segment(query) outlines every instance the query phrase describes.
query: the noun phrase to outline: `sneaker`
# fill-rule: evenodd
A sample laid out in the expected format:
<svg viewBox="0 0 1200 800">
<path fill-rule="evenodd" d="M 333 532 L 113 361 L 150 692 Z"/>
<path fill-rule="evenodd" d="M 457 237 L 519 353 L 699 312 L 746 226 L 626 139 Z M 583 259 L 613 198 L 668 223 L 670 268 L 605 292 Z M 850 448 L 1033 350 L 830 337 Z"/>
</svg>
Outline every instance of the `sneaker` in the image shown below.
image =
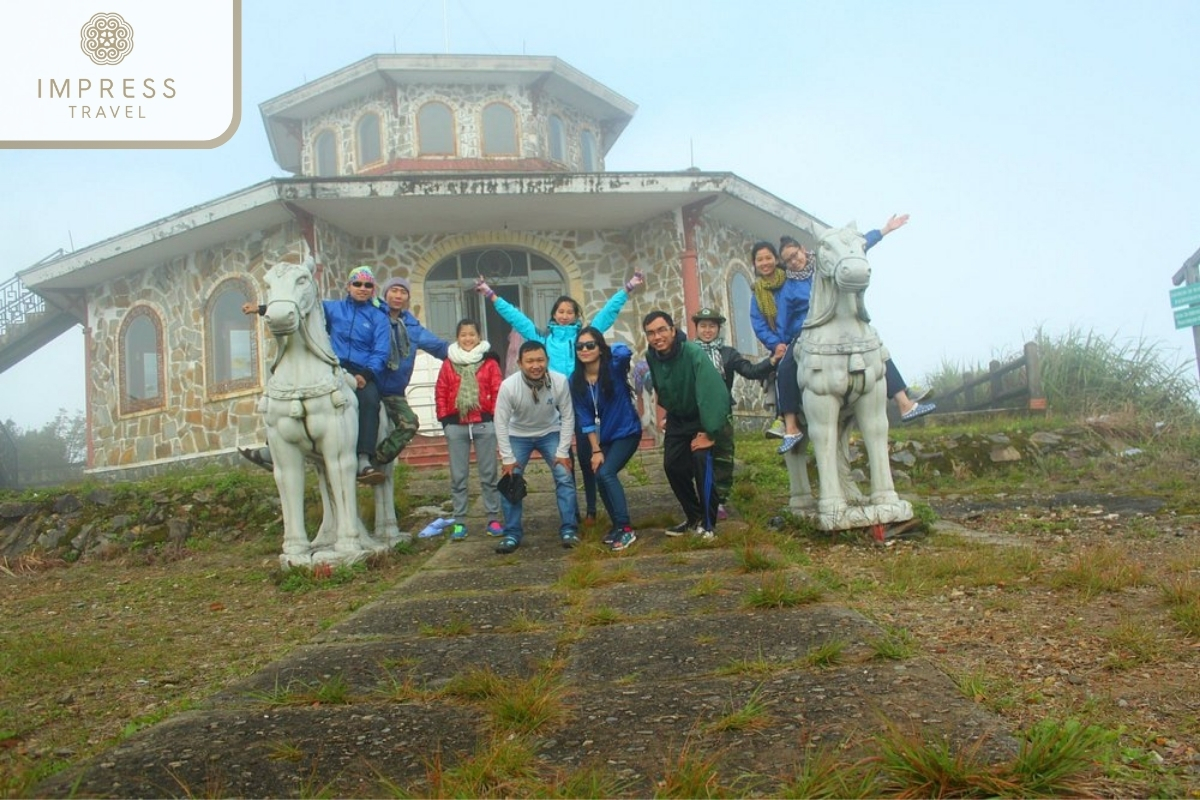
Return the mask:
<svg viewBox="0 0 1200 800">
<path fill-rule="evenodd" d="M 619 532 L 618 538 L 611 543 L 611 551 L 621 551 L 626 549 L 634 543 L 637 539 L 636 535 L 631 527 L 625 526 Z"/>
<path fill-rule="evenodd" d="M 923 400 L 930 398 L 935 391 L 931 388 L 919 387 L 908 387 L 907 393 L 910 400 L 914 403 L 918 404 Z"/>
<path fill-rule="evenodd" d="M 577 534 L 573 532 L 569 532 L 561 535 L 561 541 L 563 549 L 572 549 L 579 545 L 580 541 Z"/>
<path fill-rule="evenodd" d="M 716 537 L 715 531 L 711 529 L 705 528 L 701 525 L 696 527 L 694 534 L 696 537 L 703 541 L 713 541 Z"/>
<path fill-rule="evenodd" d="M 768 438 L 773 437 L 780 438 L 784 438 L 786 431 L 784 423 L 782 419 L 776 418 L 764 432 L 764 436 Z"/>
<path fill-rule="evenodd" d="M 803 432 L 798 434 L 788 434 L 783 437 L 783 441 L 776 451 L 780 454 L 786 454 L 802 442 L 804 436 Z"/>
<path fill-rule="evenodd" d="M 917 403 L 915 406 L 901 416 L 901 422 L 908 422 L 933 412 L 936 408 L 936 404 L 930 403 Z"/>
<path fill-rule="evenodd" d="M 451 528 L 450 540 L 455 541 L 462 541 L 466 539 L 468 534 L 466 526 L 460 523 L 456 523 Z"/>
<path fill-rule="evenodd" d="M 486 528 L 486 533 L 490 536 L 499 537 L 504 535 L 503 524 L 497 520 L 490 520 Z"/>
<path fill-rule="evenodd" d="M 728 517 L 728 513 L 726 509 L 724 504 L 719 504 L 716 516 L 718 520 L 726 520 Z"/>
<path fill-rule="evenodd" d="M 495 552 L 499 554 L 509 554 L 514 552 L 519 546 L 519 541 L 515 538 L 511 536 L 505 536 L 495 548 Z"/>
<path fill-rule="evenodd" d="M 620 536 L 623 529 L 613 528 L 602 538 L 601 543 L 604 545 L 611 546 Z"/>
<path fill-rule="evenodd" d="M 691 521 L 685 521 L 669 528 L 665 529 L 665 534 L 670 537 L 676 537 L 683 536 L 693 531 L 696 527 L 696 523 Z"/>
</svg>

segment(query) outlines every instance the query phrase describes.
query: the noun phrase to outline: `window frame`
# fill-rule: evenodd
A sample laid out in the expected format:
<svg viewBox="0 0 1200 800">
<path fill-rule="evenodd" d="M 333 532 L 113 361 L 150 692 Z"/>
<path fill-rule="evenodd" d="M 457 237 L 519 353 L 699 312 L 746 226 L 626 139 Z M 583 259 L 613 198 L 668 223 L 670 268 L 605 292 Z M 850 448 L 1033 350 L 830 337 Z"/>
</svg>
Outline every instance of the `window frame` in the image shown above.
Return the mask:
<svg viewBox="0 0 1200 800">
<path fill-rule="evenodd" d="M 313 173 L 316 178 L 337 177 L 340 173 L 341 166 L 340 150 L 337 131 L 329 127 L 323 127 L 316 132 L 313 138 Z M 331 138 L 332 146 L 332 155 L 333 159 L 332 172 L 326 173 L 322 170 L 321 147 L 322 138 L 327 135 Z"/>
<path fill-rule="evenodd" d="M 232 351 L 222 354 L 221 343 L 229 341 L 214 315 L 222 296 L 230 292 L 240 294 L 244 301 L 257 304 L 257 296 L 250 282 L 241 276 L 233 276 L 223 280 L 215 286 L 206 303 L 204 315 L 204 327 L 206 390 L 210 398 L 257 391 L 260 385 L 260 346 L 258 318 L 244 315 L 249 333 L 249 346 L 247 356 L 250 367 L 250 375 L 246 377 L 221 379 L 219 375 L 219 366 L 223 356 L 227 361 L 231 375 L 233 358 Z"/>
<path fill-rule="evenodd" d="M 566 127 L 564 120 L 557 114 L 551 114 L 548 123 L 548 142 L 549 146 L 548 151 L 549 159 L 563 164 L 567 164 Z M 555 156 L 556 145 L 559 152 Z"/>
<path fill-rule="evenodd" d="M 520 132 L 517 112 L 509 103 L 497 100 L 487 103 L 480 112 L 480 152 L 482 156 L 492 158 L 520 157 Z M 488 145 L 488 135 L 487 112 L 493 108 L 501 108 L 506 110 L 510 116 L 512 141 L 512 150 L 507 152 L 492 152 Z"/>
<path fill-rule="evenodd" d="M 416 129 L 417 155 L 420 158 L 452 158 L 457 156 L 459 151 L 459 145 L 454 111 L 448 103 L 440 100 L 430 100 L 421 105 L 414 118 Z M 423 131 L 422 119 L 427 110 L 435 106 L 443 108 L 449 115 L 449 131 L 451 150 L 447 152 L 426 152 Z"/>
<path fill-rule="evenodd" d="M 122 321 L 118 336 L 119 382 L 119 414 L 126 416 L 161 410 L 166 407 L 166 370 L 163 325 L 161 316 L 157 310 L 146 304 L 137 304 L 130 308 Z M 154 351 L 157 383 L 155 396 L 146 398 L 133 399 L 129 391 L 130 368 L 131 364 L 128 339 L 131 328 L 142 320 L 148 321 L 152 326 L 154 338 Z M 147 350 L 140 353 L 144 361 Z"/>
<path fill-rule="evenodd" d="M 585 128 L 580 135 L 581 161 L 582 172 L 600 172 L 599 141 L 594 131 L 589 128 Z"/>
<path fill-rule="evenodd" d="M 369 109 L 359 116 L 354 125 L 354 132 L 355 152 L 358 170 L 383 163 L 385 159 L 384 137 L 383 130 L 383 117 L 379 112 L 373 109 Z M 364 125 L 370 118 L 374 118 L 374 128 L 378 152 L 375 158 L 367 159 L 364 152 L 362 132 Z"/>
</svg>

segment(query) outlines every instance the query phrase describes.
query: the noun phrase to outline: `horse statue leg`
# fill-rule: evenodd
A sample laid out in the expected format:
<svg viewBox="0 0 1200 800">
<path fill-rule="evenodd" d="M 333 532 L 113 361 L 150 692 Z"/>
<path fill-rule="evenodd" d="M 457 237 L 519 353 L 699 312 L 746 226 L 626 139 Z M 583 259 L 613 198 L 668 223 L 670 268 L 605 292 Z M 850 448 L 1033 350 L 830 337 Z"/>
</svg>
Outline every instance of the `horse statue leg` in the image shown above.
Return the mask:
<svg viewBox="0 0 1200 800">
<path fill-rule="evenodd" d="M 317 476 L 317 484 L 322 505 L 322 521 L 312 542 L 313 550 L 328 550 L 335 547 L 337 539 L 337 529 L 336 506 L 331 498 L 328 477 L 323 458 L 313 462 Z"/>
<path fill-rule="evenodd" d="M 394 484 L 395 462 L 391 460 L 380 469 L 386 478 L 383 482 L 374 487 L 375 512 L 372 545 L 389 547 L 403 539 L 403 534 L 399 531 L 395 507 Z M 380 412 L 379 441 L 381 442 L 392 432 L 393 427 L 387 413 L 386 404 L 381 403 Z"/>
<path fill-rule="evenodd" d="M 817 508 L 808 474 L 808 462 L 807 451 L 809 439 L 807 433 L 799 444 L 783 455 L 789 478 L 789 509 L 794 512 L 808 512 L 813 511 Z"/>
<path fill-rule="evenodd" d="M 841 397 L 834 395 L 821 395 L 807 388 L 804 393 L 804 406 L 809 425 L 808 434 L 812 441 L 819 479 L 819 498 L 817 506 L 819 517 L 818 527 L 828 530 L 836 529 L 836 524 L 846 507 L 839 474 L 839 427 L 841 412 Z"/>
<path fill-rule="evenodd" d="M 306 531 L 304 508 L 304 457 L 301 451 L 280 432 L 280 426 L 288 424 L 288 420 L 272 418 L 272 405 L 277 401 L 272 401 L 267 410 L 267 441 L 272 453 L 273 473 L 280 497 L 284 529 L 283 549 L 280 558 L 281 564 L 285 567 L 293 565 L 307 565 L 311 563 L 311 548 Z"/>
<path fill-rule="evenodd" d="M 888 444 L 888 426 L 886 414 L 886 388 L 880 371 L 880 378 L 869 391 L 865 392 L 855 403 L 855 413 L 868 457 L 871 481 L 870 503 L 875 506 L 899 504 L 900 499 L 895 490 L 889 461 Z"/>
<path fill-rule="evenodd" d="M 839 425 L 838 470 L 839 478 L 842 488 L 843 494 L 848 504 L 865 504 L 867 499 L 860 490 L 856 482 L 851 475 L 851 464 L 849 444 L 854 416 L 848 409 L 843 409 Z"/>
</svg>

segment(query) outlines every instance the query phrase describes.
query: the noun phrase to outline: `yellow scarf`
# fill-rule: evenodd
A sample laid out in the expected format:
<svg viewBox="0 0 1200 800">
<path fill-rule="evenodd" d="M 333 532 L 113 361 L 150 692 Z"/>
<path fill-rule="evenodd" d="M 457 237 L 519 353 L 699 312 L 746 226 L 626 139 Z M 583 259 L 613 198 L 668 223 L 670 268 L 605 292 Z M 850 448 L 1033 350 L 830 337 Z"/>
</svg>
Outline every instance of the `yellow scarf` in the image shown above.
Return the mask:
<svg viewBox="0 0 1200 800">
<path fill-rule="evenodd" d="M 754 296 L 757 301 L 759 310 L 762 314 L 767 324 L 773 332 L 776 328 L 777 309 L 775 299 L 775 294 L 783 285 L 787 277 L 785 271 L 777 267 L 769 277 L 760 277 L 755 280 L 752 289 Z"/>
</svg>

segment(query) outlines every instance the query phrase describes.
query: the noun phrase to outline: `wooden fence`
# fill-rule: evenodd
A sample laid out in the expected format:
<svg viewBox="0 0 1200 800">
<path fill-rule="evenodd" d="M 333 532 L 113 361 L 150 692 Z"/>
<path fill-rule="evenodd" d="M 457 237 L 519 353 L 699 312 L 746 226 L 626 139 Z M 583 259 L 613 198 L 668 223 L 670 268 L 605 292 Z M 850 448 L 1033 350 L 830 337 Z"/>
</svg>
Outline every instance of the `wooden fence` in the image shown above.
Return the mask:
<svg viewBox="0 0 1200 800">
<path fill-rule="evenodd" d="M 976 411 L 996 409 L 1024 409 L 1042 411 L 1046 410 L 1046 399 L 1043 392 L 1038 348 L 1035 343 L 1029 342 L 1024 345 L 1022 356 L 1005 364 L 992 360 L 987 371 L 978 375 L 964 373 L 961 387 L 946 393 L 940 393 L 936 400 L 940 411 Z"/>
</svg>

